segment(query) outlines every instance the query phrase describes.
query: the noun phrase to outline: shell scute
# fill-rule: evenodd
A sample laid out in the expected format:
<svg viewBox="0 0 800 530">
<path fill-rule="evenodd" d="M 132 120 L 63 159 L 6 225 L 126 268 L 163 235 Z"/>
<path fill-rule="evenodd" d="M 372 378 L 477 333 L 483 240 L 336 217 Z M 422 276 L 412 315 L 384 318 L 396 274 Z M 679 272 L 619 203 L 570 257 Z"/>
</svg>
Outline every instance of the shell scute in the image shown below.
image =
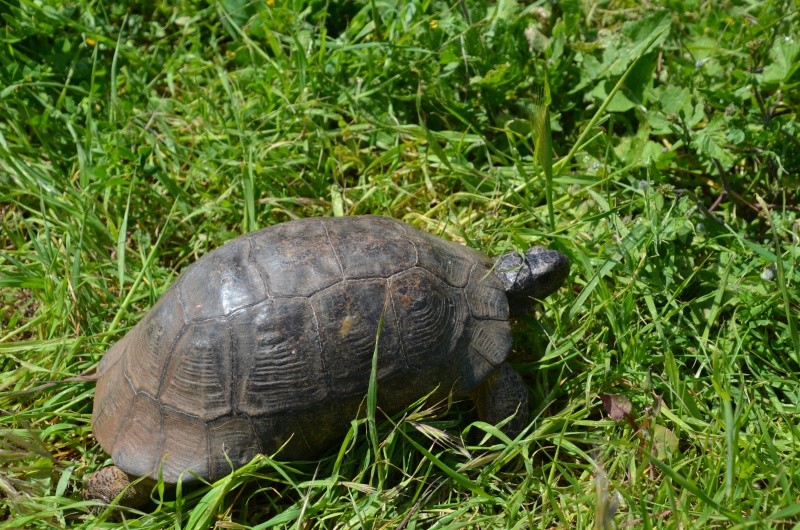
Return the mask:
<svg viewBox="0 0 800 530">
<path fill-rule="evenodd" d="M 159 395 L 159 402 L 176 410 L 199 418 L 206 422 L 231 412 L 231 387 L 235 382 L 232 372 L 232 347 L 230 334 L 227 327 L 219 324 L 209 325 L 202 323 L 188 324 L 176 344 L 173 353 L 162 374 Z"/>
<path fill-rule="evenodd" d="M 274 300 L 267 300 L 236 315 L 230 321 L 237 359 L 236 375 L 233 379 L 238 383 L 235 407 L 237 411 L 253 416 L 266 414 L 272 416 L 287 413 L 298 406 L 298 401 L 308 405 L 327 399 L 329 395 L 325 366 L 320 345 L 318 327 L 310 302 L 307 298 L 286 298 Z"/>
<path fill-rule="evenodd" d="M 333 251 L 324 223 L 316 219 L 309 219 L 276 225 L 243 237 L 250 238 L 252 246 L 251 255 L 253 261 L 264 279 L 271 294 L 276 297 L 296 297 L 309 296 L 342 280 L 343 276 L 341 267 Z"/>
</svg>

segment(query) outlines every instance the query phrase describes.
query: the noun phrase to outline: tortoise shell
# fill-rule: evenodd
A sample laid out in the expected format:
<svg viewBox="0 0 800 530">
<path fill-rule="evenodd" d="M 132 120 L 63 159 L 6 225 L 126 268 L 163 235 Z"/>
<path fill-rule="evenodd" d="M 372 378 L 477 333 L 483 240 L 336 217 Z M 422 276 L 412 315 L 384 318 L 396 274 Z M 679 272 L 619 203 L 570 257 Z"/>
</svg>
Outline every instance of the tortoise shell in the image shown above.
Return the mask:
<svg viewBox="0 0 800 530">
<path fill-rule="evenodd" d="M 261 453 L 296 459 L 319 456 L 347 432 L 367 393 L 379 321 L 384 318 L 378 345 L 378 406 L 390 413 L 400 410 L 428 394 L 465 396 L 507 357 L 511 346 L 508 303 L 502 282 L 491 272 L 492 260 L 477 251 L 427 234 L 399 221 L 372 215 L 340 218 L 314 218 L 283 223 L 233 239 L 189 266 L 138 324 L 107 352 L 100 363 L 93 414 L 94 435 L 119 468 L 131 475 L 157 477 L 160 470 L 166 482 L 193 481 L 191 472 L 213 481 Z"/>
</svg>

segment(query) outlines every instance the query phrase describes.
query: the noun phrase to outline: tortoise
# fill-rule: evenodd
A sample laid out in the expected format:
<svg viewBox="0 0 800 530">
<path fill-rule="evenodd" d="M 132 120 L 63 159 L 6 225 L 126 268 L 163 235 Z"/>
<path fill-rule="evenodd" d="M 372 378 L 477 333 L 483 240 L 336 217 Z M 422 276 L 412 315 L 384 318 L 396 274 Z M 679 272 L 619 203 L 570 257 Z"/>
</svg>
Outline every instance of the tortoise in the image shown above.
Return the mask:
<svg viewBox="0 0 800 530">
<path fill-rule="evenodd" d="M 512 345 L 509 317 L 558 289 L 569 272 L 569 262 L 562 253 L 542 247 L 506 254 L 494 260 L 473 249 L 433 236 L 396 220 L 376 215 L 333 218 L 312 218 L 286 222 L 235 238 L 191 264 L 136 326 L 106 352 L 99 364 L 92 420 L 93 434 L 115 463 L 87 479 L 84 496 L 109 502 L 127 487 L 121 502 L 130 506 L 145 504 L 149 491 L 129 486 L 134 477 L 161 477 L 167 483 L 215 480 L 250 461 L 258 452 L 292 460 L 318 458 L 345 435 L 367 394 L 377 336 L 377 386 L 379 407 L 390 415 L 426 396 L 474 397 L 479 417 L 492 424 L 511 417 L 505 431 L 516 435 L 527 423 L 527 389 L 521 377 L 505 363 Z"/>
</svg>

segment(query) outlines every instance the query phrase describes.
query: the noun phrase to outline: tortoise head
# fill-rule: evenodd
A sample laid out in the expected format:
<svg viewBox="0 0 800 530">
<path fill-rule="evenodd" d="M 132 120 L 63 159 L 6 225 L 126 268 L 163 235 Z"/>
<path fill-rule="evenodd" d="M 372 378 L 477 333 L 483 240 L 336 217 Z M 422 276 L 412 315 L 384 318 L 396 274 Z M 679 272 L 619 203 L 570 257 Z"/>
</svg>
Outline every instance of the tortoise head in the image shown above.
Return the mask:
<svg viewBox="0 0 800 530">
<path fill-rule="evenodd" d="M 536 245 L 522 254 L 515 252 L 506 253 L 496 259 L 494 270 L 495 275 L 500 278 L 508 297 L 510 310 L 512 315 L 522 313 L 532 305 L 533 301 L 542 299 L 554 292 L 559 288 L 569 273 L 570 266 L 568 258 L 560 252 Z"/>
</svg>

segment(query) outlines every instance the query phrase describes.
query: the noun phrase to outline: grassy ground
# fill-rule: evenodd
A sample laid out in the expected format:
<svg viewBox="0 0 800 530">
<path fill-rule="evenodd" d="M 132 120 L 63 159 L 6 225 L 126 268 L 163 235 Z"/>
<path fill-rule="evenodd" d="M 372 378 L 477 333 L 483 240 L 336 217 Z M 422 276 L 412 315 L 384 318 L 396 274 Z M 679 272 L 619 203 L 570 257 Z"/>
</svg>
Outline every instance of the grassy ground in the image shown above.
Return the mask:
<svg viewBox="0 0 800 530">
<path fill-rule="evenodd" d="M 445 3 L 431 0 L 330 2 L 314 1 L 118 2 L 5 0 L 0 7 L 0 499 L 0 528 L 116 527 L 111 510 L 95 510 L 79 496 L 82 478 L 108 462 L 90 430 L 93 384 L 70 383 L 28 394 L 18 393 L 47 380 L 73 376 L 93 367 L 108 346 L 138 321 L 185 265 L 237 234 L 297 217 L 380 213 L 493 254 L 542 242 L 569 254 L 574 269 L 568 283 L 532 317 L 517 322 L 513 363 L 530 384 L 533 423 L 513 442 L 492 437 L 466 404 L 446 412 L 421 410 L 378 423 L 375 445 L 366 421 L 357 422 L 340 451 L 317 463 L 258 460 L 209 488 L 168 493 L 145 513 L 125 512 L 128 526 L 138 528 L 615 528 L 797 528 L 800 523 L 799 242 L 800 163 L 798 14 L 793 2 L 707 2 L 676 0 L 640 7 L 634 2 Z"/>
</svg>

